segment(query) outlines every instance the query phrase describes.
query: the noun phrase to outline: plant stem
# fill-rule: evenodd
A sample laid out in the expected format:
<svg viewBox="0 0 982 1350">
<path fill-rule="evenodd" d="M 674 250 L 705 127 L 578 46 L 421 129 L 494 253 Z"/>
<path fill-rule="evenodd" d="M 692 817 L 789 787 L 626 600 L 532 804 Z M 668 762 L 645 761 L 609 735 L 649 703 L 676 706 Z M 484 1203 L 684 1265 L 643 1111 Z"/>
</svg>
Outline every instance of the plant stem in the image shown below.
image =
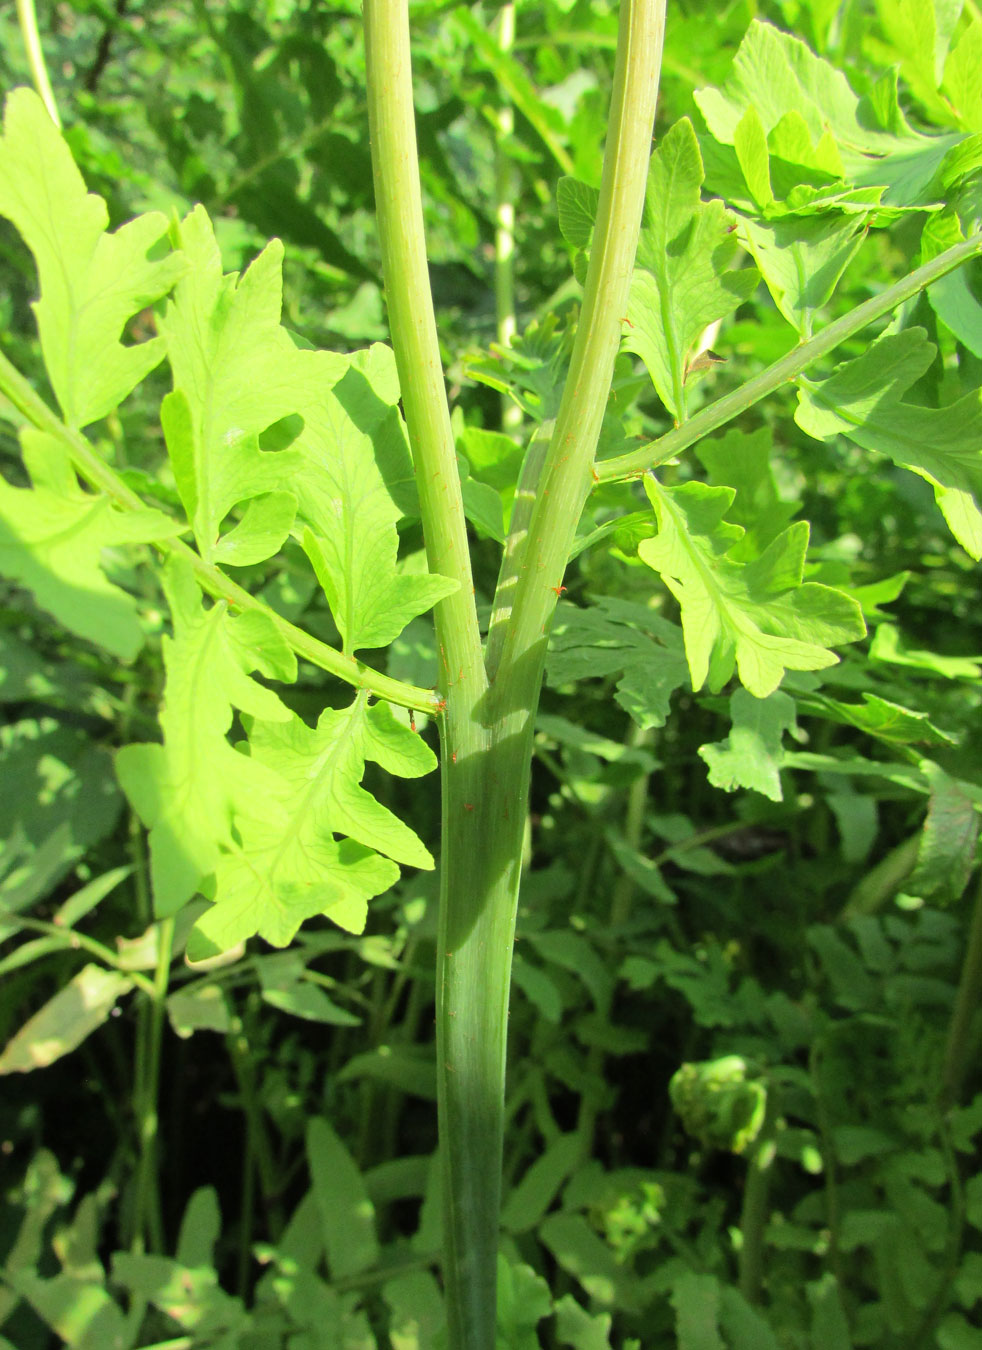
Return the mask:
<svg viewBox="0 0 982 1350">
<path fill-rule="evenodd" d="M 497 342 L 503 347 L 510 347 L 516 332 L 514 279 L 515 171 L 507 145 L 514 131 L 514 109 L 506 91 L 494 115 L 496 136 L 495 155 L 495 287 Z M 515 0 L 508 0 L 500 9 L 497 20 L 497 38 L 499 50 L 505 54 L 511 54 L 515 37 Z M 502 428 L 507 432 L 516 430 L 522 420 L 521 410 L 507 395 L 502 393 Z"/>
<path fill-rule="evenodd" d="M 157 1137 L 161 1058 L 175 921 L 170 918 L 160 922 L 158 929 L 158 947 L 152 994 L 141 1017 L 140 1033 L 142 1048 L 138 1078 L 137 1118 L 139 1157 L 136 1179 L 133 1231 L 133 1251 L 142 1252 L 147 1242 L 151 1251 L 160 1252 L 165 1248 L 159 1182 L 159 1164 Z"/>
<path fill-rule="evenodd" d="M 760 1304 L 763 1284 L 765 1236 L 768 1215 L 771 1172 L 776 1152 L 774 1119 L 769 1108 L 767 1120 L 749 1158 L 740 1220 L 741 1244 L 739 1254 L 738 1286 L 741 1294 L 751 1304 Z"/>
<path fill-rule="evenodd" d="M 941 1097 L 943 1109 L 950 1108 L 960 1103 L 965 1073 L 978 1047 L 978 1029 L 973 1027 L 982 999 L 982 871 L 980 873 L 969 933 L 955 1005 L 950 1023 L 941 1078 Z"/>
<path fill-rule="evenodd" d="M 17 0 L 16 6 L 19 24 L 36 90 L 41 98 L 48 113 L 56 127 L 61 130 L 62 124 L 48 74 L 39 33 L 35 8 L 33 0 Z"/>
<path fill-rule="evenodd" d="M 268 616 L 295 654 L 351 685 L 400 706 L 427 711 L 431 715 L 440 710 L 442 698 L 431 689 L 414 686 L 375 671 L 363 663 L 345 655 L 288 622 L 265 603 L 245 590 L 177 538 L 154 542 L 162 552 L 188 560 L 201 587 L 214 598 L 221 599 L 239 611 L 259 610 Z M 146 510 L 145 503 L 95 451 L 81 433 L 65 425 L 11 363 L 0 352 L 0 390 L 33 426 L 57 439 L 66 449 L 76 471 L 85 482 L 102 492 L 119 507 L 130 510 Z"/>
<path fill-rule="evenodd" d="M 901 280 L 832 323 L 734 391 L 702 409 L 682 425 L 636 451 L 604 461 L 595 468 L 597 481 L 606 482 L 635 477 L 675 456 L 727 423 L 787 382 L 793 381 L 809 366 L 870 323 L 884 316 L 963 263 L 982 253 L 982 231 L 946 250 Z"/>
</svg>

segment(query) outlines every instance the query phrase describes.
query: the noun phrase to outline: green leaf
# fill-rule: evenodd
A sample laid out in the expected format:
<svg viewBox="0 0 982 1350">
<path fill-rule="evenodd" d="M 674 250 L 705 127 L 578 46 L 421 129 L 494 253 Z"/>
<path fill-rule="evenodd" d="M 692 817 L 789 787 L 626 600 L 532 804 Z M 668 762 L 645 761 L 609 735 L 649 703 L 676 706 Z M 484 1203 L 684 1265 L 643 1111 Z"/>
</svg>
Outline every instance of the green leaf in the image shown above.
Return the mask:
<svg viewBox="0 0 982 1350">
<path fill-rule="evenodd" d="M 142 543 L 174 537 L 181 528 L 173 519 L 153 509 L 119 511 L 106 497 L 81 490 L 60 441 L 31 427 L 20 432 L 25 458 L 34 485 L 31 489 L 15 488 L 0 476 L 0 572 L 31 591 L 37 603 L 68 630 L 101 646 L 124 662 L 133 660 L 145 640 L 135 599 L 106 577 L 107 550 L 124 543 Z"/>
<path fill-rule="evenodd" d="M 203 558 L 239 565 L 261 561 L 277 551 L 292 526 L 294 500 L 282 488 L 296 468 L 296 453 L 260 450 L 260 435 L 270 427 L 298 411 L 306 380 L 315 381 L 317 369 L 328 388 L 348 365 L 344 358 L 297 350 L 280 323 L 282 299 L 282 244 L 272 241 L 241 278 L 224 276 L 212 225 L 203 207 L 197 207 L 175 230 L 190 270 L 177 286 L 160 322 L 174 381 L 174 391 L 163 400 L 161 418 L 177 484 Z M 222 540 L 221 525 L 233 507 L 252 498 L 266 498 Z"/>
<path fill-rule="evenodd" d="M 814 583 L 801 583 L 808 540 L 808 523 L 799 521 L 782 532 L 756 561 L 744 565 L 729 558 L 730 549 L 743 537 L 743 529 L 722 519 L 733 501 L 733 489 L 693 482 L 665 490 L 649 473 L 644 483 L 658 520 L 659 535 L 638 545 L 641 559 L 659 573 L 680 603 L 687 658 L 694 691 L 706 684 L 716 693 L 737 669 L 744 688 L 761 700 L 777 688 L 786 670 L 816 670 L 835 664 L 838 658 L 825 644 L 852 641 L 866 635 L 859 606 L 842 592 Z"/>
<path fill-rule="evenodd" d="M 306 1139 L 307 1155 L 330 1273 L 335 1280 L 357 1275 L 375 1266 L 380 1258 L 374 1209 L 354 1160 L 338 1136 L 324 1118 L 314 1118 L 309 1122 Z"/>
<path fill-rule="evenodd" d="M 161 360 L 165 350 L 159 338 L 125 346 L 119 341 L 126 321 L 164 295 L 186 268 L 180 255 L 152 256 L 167 232 L 167 218 L 159 212 L 147 213 L 107 235 L 108 213 L 101 197 L 88 194 L 69 150 L 37 95 L 25 87 L 10 92 L 5 105 L 4 134 L 0 142 L 0 213 L 14 223 L 34 255 L 40 280 L 40 299 L 33 304 L 48 374 L 67 423 L 79 429 L 111 412 Z"/>
<path fill-rule="evenodd" d="M 563 1185 L 579 1162 L 581 1154 L 581 1144 L 576 1133 L 558 1136 L 530 1166 L 506 1199 L 501 1215 L 502 1226 L 510 1233 L 527 1232 L 537 1224 L 549 1209 Z"/>
<path fill-rule="evenodd" d="M 726 1350 L 719 1331 L 720 1289 L 718 1280 L 712 1275 L 687 1271 L 677 1277 L 673 1283 L 671 1301 L 676 1313 L 677 1350 Z"/>
<path fill-rule="evenodd" d="M 922 328 L 911 328 L 879 338 L 861 356 L 843 364 L 826 380 L 802 379 L 796 421 L 807 434 L 826 441 L 841 433 L 864 448 L 879 452 L 928 481 L 954 537 L 973 558 L 982 560 L 982 453 L 982 391 L 975 390 L 944 408 L 927 408 L 901 401 L 905 391 L 929 368 L 935 351 Z"/>
<path fill-rule="evenodd" d="M 433 858 L 414 832 L 359 785 L 369 759 L 390 773 L 411 779 L 432 771 L 437 759 L 421 737 L 396 720 L 387 704 L 370 705 L 363 693 L 347 709 L 326 709 L 314 730 L 295 716 L 278 723 L 257 720 L 249 726 L 249 763 L 273 785 L 261 810 L 236 821 L 236 839 L 227 838 L 217 866 L 214 904 L 197 922 L 187 948 L 193 960 L 217 953 L 257 933 L 276 946 L 287 946 L 306 917 L 322 913 L 350 932 L 361 932 L 365 924 L 368 899 L 388 889 L 400 876 L 396 862 L 420 868 L 433 868 Z"/>
<path fill-rule="evenodd" d="M 802 338 L 807 339 L 813 332 L 815 314 L 827 304 L 846 268 L 855 256 L 865 237 L 865 224 L 861 215 L 832 215 L 791 217 L 769 222 L 740 218 L 741 234 L 779 310 Z"/>
<path fill-rule="evenodd" d="M 735 560 L 750 561 L 758 556 L 783 530 L 800 508 L 800 504 L 780 498 L 772 465 L 773 439 L 769 428 L 763 427 L 753 432 L 731 430 L 722 436 L 701 441 L 696 448 L 696 454 L 707 470 L 707 481 L 713 486 L 725 486 L 735 489 L 737 495 L 726 512 L 725 520 L 744 528 L 744 537 L 731 548 L 729 556 Z"/>
<path fill-rule="evenodd" d="M 921 760 L 921 767 L 930 785 L 928 810 L 921 836 L 916 867 L 904 888 L 914 895 L 950 902 L 958 901 L 964 891 L 974 866 L 980 829 L 980 823 L 975 804 L 939 766 L 928 760 Z"/>
<path fill-rule="evenodd" d="M 561 606 L 552 626 L 546 671 L 549 684 L 557 686 L 582 679 L 618 674 L 615 699 L 642 729 L 664 725 L 669 715 L 671 694 L 689 682 L 680 629 L 647 607 L 608 596 L 599 598 L 596 604 L 583 609 Z"/>
<path fill-rule="evenodd" d="M 599 202 L 599 190 L 568 175 L 559 179 L 557 187 L 557 210 L 559 227 L 564 239 L 575 249 L 584 250 L 590 248 Z"/>
<path fill-rule="evenodd" d="M 651 160 L 642 226 L 628 310 L 629 325 L 623 341 L 624 348 L 641 356 L 662 401 L 678 422 L 686 418 L 685 382 L 689 358 L 705 327 L 735 310 L 755 289 L 758 277 L 754 269 L 731 271 L 739 246 L 721 202 L 700 202 L 704 171 L 695 134 L 688 119 L 682 119 L 666 134 Z"/>
<path fill-rule="evenodd" d="M 610 1350 L 611 1316 L 603 1313 L 592 1316 L 567 1293 L 555 1302 L 556 1334 L 561 1345 L 571 1347 L 575 1350 Z"/>
<path fill-rule="evenodd" d="M 937 315 L 972 354 L 982 359 L 982 261 L 974 257 L 928 288 L 926 293 L 932 307 Z M 963 240 L 964 234 L 956 213 L 947 211 L 929 217 L 921 236 L 921 258 L 926 263 L 951 246 Z"/>
<path fill-rule="evenodd" d="M 926 713 L 904 707 L 864 690 L 861 704 L 847 703 L 819 693 L 798 695 L 799 708 L 843 725 L 851 725 L 889 744 L 900 745 L 921 744 L 938 745 L 951 745 L 955 738 L 932 724 Z"/>
<path fill-rule="evenodd" d="M 935 182 L 947 152 L 964 138 L 962 132 L 929 137 L 910 128 L 897 104 L 895 76 L 860 99 L 841 72 L 815 54 L 800 40 L 756 19 L 750 26 L 735 57 L 731 76 L 722 89 L 703 88 L 694 95 L 713 137 L 724 146 L 734 146 L 742 119 L 752 107 L 769 138 L 774 128 L 792 112 L 800 117 L 814 146 L 827 134 L 836 147 L 847 183 L 861 187 L 885 187 L 884 204 L 907 207 L 933 204 Z"/>
<path fill-rule="evenodd" d="M 0 1074 L 23 1073 L 48 1066 L 77 1047 L 81 1042 L 106 1021 L 119 998 L 132 987 L 129 976 L 90 963 L 80 971 L 15 1033 L 0 1055 Z"/>
<path fill-rule="evenodd" d="M 65 1272 L 45 1280 L 33 1272 L 22 1270 L 6 1277 L 17 1293 L 29 1303 L 41 1321 L 57 1334 L 63 1345 L 75 1350 L 128 1350 L 131 1339 L 123 1311 L 113 1300 L 100 1281 L 79 1278 Z"/>
<path fill-rule="evenodd" d="M 972 15 L 949 53 L 945 66 L 942 88 L 962 125 L 970 131 L 982 131 L 982 22 L 977 15 Z"/>
<path fill-rule="evenodd" d="M 709 766 L 709 782 L 727 791 L 742 787 L 762 793 L 774 802 L 783 800 L 779 770 L 784 732 L 795 727 L 795 702 L 786 694 L 777 691 L 763 699 L 755 698 L 744 689 L 736 689 L 730 699 L 732 729 L 725 741 L 701 746 L 698 752 Z"/>
<path fill-rule="evenodd" d="M 223 602 L 205 611 L 188 563 L 172 561 L 164 572 L 164 584 L 173 617 L 174 636 L 162 639 L 166 682 L 162 713 L 163 745 L 130 745 L 117 752 L 116 769 L 121 785 L 150 832 L 151 876 L 157 917 L 176 913 L 215 868 L 222 848 L 231 846 L 238 818 L 277 819 L 278 778 L 259 763 L 233 749 L 227 739 L 234 709 L 269 719 L 288 719 L 291 715 L 273 692 L 248 677 L 249 670 L 283 678 L 283 643 L 271 621 L 257 615 L 231 619 Z M 274 657 L 264 655 L 256 638 L 261 634 Z M 289 673 L 295 676 L 295 660 L 286 652 Z"/>
</svg>

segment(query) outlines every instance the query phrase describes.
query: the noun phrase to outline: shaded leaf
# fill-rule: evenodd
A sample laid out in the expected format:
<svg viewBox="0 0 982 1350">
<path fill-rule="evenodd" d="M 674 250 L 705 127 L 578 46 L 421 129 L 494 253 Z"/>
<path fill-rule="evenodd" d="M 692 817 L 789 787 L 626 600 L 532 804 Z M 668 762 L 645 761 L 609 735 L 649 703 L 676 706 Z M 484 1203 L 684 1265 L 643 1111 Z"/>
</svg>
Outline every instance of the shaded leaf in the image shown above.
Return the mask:
<svg viewBox="0 0 982 1350">
<path fill-rule="evenodd" d="M 119 998 L 132 987 L 130 979 L 120 972 L 89 963 L 80 971 L 32 1017 L 14 1035 L 0 1055 L 0 1074 L 26 1072 L 46 1067 L 74 1049 L 107 1019 Z"/>
<path fill-rule="evenodd" d="M 757 791 L 776 802 L 783 799 L 779 770 L 784 732 L 795 727 L 795 702 L 786 694 L 777 691 L 762 699 L 755 698 L 744 689 L 736 689 L 730 699 L 731 731 L 725 741 L 701 746 L 698 753 L 709 766 L 709 782 L 729 792 L 741 787 Z"/>
</svg>

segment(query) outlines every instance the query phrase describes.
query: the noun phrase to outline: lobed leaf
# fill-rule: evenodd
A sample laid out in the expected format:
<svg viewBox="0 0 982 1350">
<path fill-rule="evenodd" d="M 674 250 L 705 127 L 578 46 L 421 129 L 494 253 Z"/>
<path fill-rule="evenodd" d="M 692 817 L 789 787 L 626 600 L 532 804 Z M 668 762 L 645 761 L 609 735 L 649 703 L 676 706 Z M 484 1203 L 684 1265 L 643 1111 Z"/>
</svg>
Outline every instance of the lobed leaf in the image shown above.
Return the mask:
<svg viewBox="0 0 982 1350">
<path fill-rule="evenodd" d="M 658 521 L 658 535 L 639 544 L 639 557 L 659 573 L 680 604 L 687 659 L 694 691 L 706 684 L 716 693 L 736 670 L 746 690 L 762 700 L 777 688 L 786 670 L 816 670 L 835 664 L 838 659 L 826 644 L 853 641 L 866 635 L 860 607 L 844 593 L 816 583 L 801 583 L 809 532 L 807 522 L 796 522 L 776 537 L 759 558 L 745 565 L 729 557 L 744 530 L 723 520 L 735 494 L 732 489 L 692 482 L 666 490 L 649 474 L 644 482 Z"/>
<path fill-rule="evenodd" d="M 973 559 L 982 560 L 982 391 L 976 389 L 950 405 L 936 409 L 903 402 L 903 395 L 930 366 L 935 351 L 922 328 L 911 328 L 879 338 L 859 357 L 842 364 L 825 380 L 802 379 L 796 421 L 801 428 L 816 439 L 827 440 L 841 433 L 864 448 L 879 452 L 928 481 L 953 535 Z"/>
<path fill-rule="evenodd" d="M 150 832 L 151 874 L 156 916 L 172 915 L 198 890 L 204 878 L 215 870 L 222 847 L 230 847 L 241 818 L 283 819 L 277 803 L 278 780 L 264 766 L 233 749 L 227 739 L 234 709 L 271 720 L 291 717 L 275 693 L 248 676 L 254 670 L 281 678 L 295 678 L 295 660 L 269 620 L 258 614 L 231 619 L 223 602 L 205 611 L 188 563 L 172 561 L 164 571 L 164 586 L 173 616 L 174 636 L 162 639 L 166 684 L 160 720 L 164 744 L 127 745 L 116 754 L 116 771 L 122 787 Z"/>
<path fill-rule="evenodd" d="M 754 269 L 732 270 L 739 245 L 721 201 L 700 202 L 700 190 L 705 175 L 696 136 L 688 119 L 682 119 L 666 134 L 651 160 L 638 253 L 628 309 L 629 326 L 623 341 L 624 348 L 641 356 L 662 401 L 678 422 L 686 417 L 685 383 L 689 358 L 706 327 L 735 310 L 755 289 L 758 275 Z"/>
<path fill-rule="evenodd" d="M 174 536 L 181 528 L 171 517 L 150 508 L 119 511 L 105 495 L 94 495 L 81 490 L 61 442 L 31 427 L 21 431 L 24 458 L 34 485 L 29 489 L 15 488 L 0 476 L 0 572 L 31 591 L 37 603 L 70 631 L 97 644 L 124 661 L 132 661 L 143 644 L 144 636 L 134 598 L 106 577 L 106 551 L 119 544 L 156 541 Z"/>
<path fill-rule="evenodd" d="M 738 127 L 751 107 L 767 135 L 791 113 L 801 119 L 813 147 L 827 135 L 834 146 L 846 181 L 857 187 L 882 187 L 884 204 L 902 207 L 928 206 L 936 202 L 936 183 L 946 157 L 965 137 L 959 131 L 930 137 L 912 128 L 901 111 L 897 97 L 896 72 L 891 72 L 861 97 L 853 92 L 844 74 L 816 55 L 800 40 L 761 21 L 752 22 L 734 59 L 732 75 L 722 89 L 708 88 L 697 90 L 694 96 L 713 137 L 724 147 L 736 146 Z M 830 147 L 823 152 L 827 163 L 832 164 Z"/>
<path fill-rule="evenodd" d="M 671 694 L 688 683 L 688 672 L 680 629 L 647 607 L 612 597 L 599 597 L 594 605 L 584 608 L 562 607 L 552 625 L 546 671 L 549 684 L 556 686 L 582 679 L 618 675 L 615 698 L 641 728 L 664 726 L 669 715 Z"/>
<path fill-rule="evenodd" d="M 708 765 L 710 783 L 727 791 L 744 788 L 759 792 L 773 801 L 783 801 L 779 770 L 784 732 L 795 727 L 795 702 L 787 694 L 777 691 L 762 699 L 754 697 L 744 689 L 737 688 L 730 699 L 731 731 L 726 740 L 701 746 L 698 752 Z"/>
<path fill-rule="evenodd" d="M 70 152 L 37 95 L 28 88 L 12 90 L 5 104 L 4 133 L 0 141 L 0 213 L 12 221 L 34 255 L 40 281 L 40 299 L 33 304 L 48 375 L 67 423 L 79 429 L 111 412 L 164 357 L 164 345 L 158 337 L 131 346 L 119 341 L 127 320 L 166 294 L 187 266 L 179 254 L 160 253 L 157 246 L 165 242 L 167 219 L 161 212 L 146 213 L 108 235 L 108 215 L 104 199 L 88 193 Z"/>
<path fill-rule="evenodd" d="M 275 946 L 287 946 L 305 918 L 322 913 L 350 932 L 363 930 L 369 899 L 389 888 L 399 877 L 397 862 L 420 868 L 433 868 L 432 856 L 412 830 L 359 785 L 369 759 L 391 774 L 416 778 L 434 769 L 437 759 L 422 739 L 396 720 L 387 704 L 370 705 L 362 692 L 346 710 L 326 709 L 313 730 L 294 715 L 282 722 L 256 720 L 249 725 L 249 762 L 276 784 L 266 810 L 236 819 L 236 838 L 227 838 L 217 863 L 213 906 L 199 919 L 187 949 L 194 960 L 224 950 L 257 933 Z"/>
</svg>

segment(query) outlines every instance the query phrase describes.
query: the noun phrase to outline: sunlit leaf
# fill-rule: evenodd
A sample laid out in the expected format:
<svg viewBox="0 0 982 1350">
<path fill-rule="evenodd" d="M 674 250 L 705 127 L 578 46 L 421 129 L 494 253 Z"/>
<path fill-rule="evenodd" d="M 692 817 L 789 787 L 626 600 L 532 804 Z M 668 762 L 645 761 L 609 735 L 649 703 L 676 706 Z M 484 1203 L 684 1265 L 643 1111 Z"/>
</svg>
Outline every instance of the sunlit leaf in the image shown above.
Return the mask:
<svg viewBox="0 0 982 1350">
<path fill-rule="evenodd" d="M 850 642 L 866 634 L 859 606 L 842 592 L 814 583 L 801 583 L 809 534 L 806 521 L 790 526 L 774 539 L 760 557 L 747 565 L 732 561 L 727 555 L 743 535 L 742 529 L 723 520 L 734 496 L 732 489 L 694 482 L 666 490 L 647 474 L 645 484 L 659 523 L 658 536 L 639 544 L 639 557 L 658 572 L 680 604 L 687 660 L 694 689 L 720 690 L 736 669 L 746 689 L 761 700 L 777 688 L 786 670 L 817 670 L 834 664 L 838 659 L 826 644 Z"/>
<path fill-rule="evenodd" d="M 13 222 L 34 254 L 42 293 L 34 308 L 49 377 L 68 425 L 81 428 L 112 411 L 161 360 L 165 350 L 159 337 L 127 346 L 120 341 L 126 321 L 164 295 L 186 268 L 183 259 L 155 246 L 165 242 L 167 218 L 160 212 L 146 213 L 108 235 L 108 214 L 104 199 L 89 193 L 65 143 L 36 93 L 21 87 L 7 95 L 3 137 L 0 141 L 0 213 Z"/>
</svg>

